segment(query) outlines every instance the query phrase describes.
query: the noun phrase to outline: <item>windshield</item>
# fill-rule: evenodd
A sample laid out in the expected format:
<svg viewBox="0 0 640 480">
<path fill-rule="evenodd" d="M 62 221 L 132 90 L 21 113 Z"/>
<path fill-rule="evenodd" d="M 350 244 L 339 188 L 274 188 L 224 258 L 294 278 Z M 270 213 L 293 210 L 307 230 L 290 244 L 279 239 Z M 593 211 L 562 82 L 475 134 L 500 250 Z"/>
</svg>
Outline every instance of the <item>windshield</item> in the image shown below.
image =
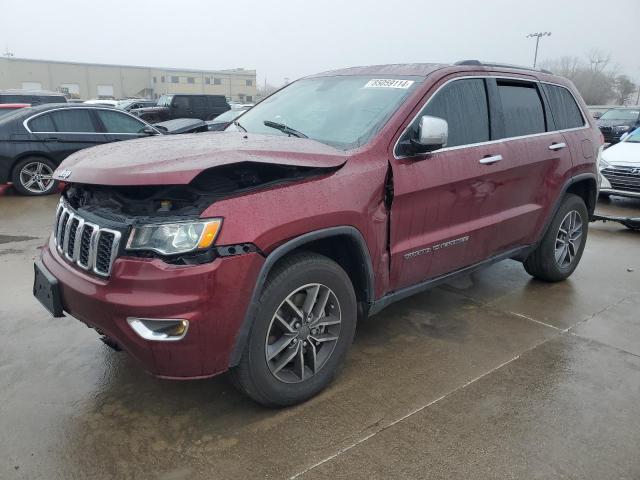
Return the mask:
<svg viewBox="0 0 640 480">
<path fill-rule="evenodd" d="M 173 95 L 162 95 L 158 100 L 157 102 L 157 106 L 165 107 L 169 107 L 171 104 L 171 100 L 172 102 Z"/>
<path fill-rule="evenodd" d="M 265 121 L 278 123 L 317 141 L 345 150 L 363 145 L 379 130 L 421 80 L 421 77 L 398 76 L 391 79 L 382 79 L 370 76 L 337 76 L 304 79 L 295 82 L 256 105 L 242 116 L 240 123 L 248 132 L 273 135 L 288 135 L 287 131 L 266 126 Z"/>
<path fill-rule="evenodd" d="M 604 113 L 600 118 L 600 120 L 612 120 L 633 121 L 637 120 L 640 114 L 640 110 L 624 109 L 612 109 Z"/>
<path fill-rule="evenodd" d="M 627 136 L 624 140 L 624 142 L 636 143 L 640 143 L 640 128 L 634 131 Z"/>
<path fill-rule="evenodd" d="M 0 108 L 0 117 L 2 117 L 11 113 L 18 111 L 18 110 L 23 107 L 17 107 L 13 108 Z"/>
</svg>

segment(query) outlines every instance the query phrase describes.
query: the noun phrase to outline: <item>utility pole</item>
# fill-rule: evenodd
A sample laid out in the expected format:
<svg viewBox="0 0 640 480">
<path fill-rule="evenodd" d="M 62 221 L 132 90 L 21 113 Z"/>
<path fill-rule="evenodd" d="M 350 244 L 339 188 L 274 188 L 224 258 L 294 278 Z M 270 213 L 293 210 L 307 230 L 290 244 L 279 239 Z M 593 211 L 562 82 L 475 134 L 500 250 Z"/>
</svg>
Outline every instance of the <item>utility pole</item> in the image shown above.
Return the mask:
<svg viewBox="0 0 640 480">
<path fill-rule="evenodd" d="M 533 33 L 526 35 L 526 38 L 531 38 L 535 37 L 536 39 L 535 53 L 534 55 L 533 68 L 535 68 L 537 63 L 538 50 L 540 38 L 544 36 L 551 36 L 551 32 L 539 32 L 537 33 Z"/>
</svg>

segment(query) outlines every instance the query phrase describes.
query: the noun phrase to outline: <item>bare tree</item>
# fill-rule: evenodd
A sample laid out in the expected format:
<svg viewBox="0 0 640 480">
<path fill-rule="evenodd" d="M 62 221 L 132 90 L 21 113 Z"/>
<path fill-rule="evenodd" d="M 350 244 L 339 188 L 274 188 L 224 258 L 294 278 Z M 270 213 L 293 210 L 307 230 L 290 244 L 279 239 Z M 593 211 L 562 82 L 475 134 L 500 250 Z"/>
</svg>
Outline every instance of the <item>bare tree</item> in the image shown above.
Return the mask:
<svg viewBox="0 0 640 480">
<path fill-rule="evenodd" d="M 635 93 L 637 86 L 634 82 L 630 80 L 628 76 L 624 75 L 619 75 L 615 77 L 614 86 L 614 91 L 616 95 L 616 102 L 620 105 L 624 105 L 628 103 L 631 99 L 632 94 Z"/>
</svg>

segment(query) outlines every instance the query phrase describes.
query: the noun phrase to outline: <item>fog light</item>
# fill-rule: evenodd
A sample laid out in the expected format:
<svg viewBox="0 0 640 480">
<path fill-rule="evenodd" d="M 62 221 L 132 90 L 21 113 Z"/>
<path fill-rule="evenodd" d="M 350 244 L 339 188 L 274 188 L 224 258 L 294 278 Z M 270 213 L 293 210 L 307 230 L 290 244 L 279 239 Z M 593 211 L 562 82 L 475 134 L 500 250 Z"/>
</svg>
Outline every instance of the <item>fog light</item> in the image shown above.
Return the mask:
<svg viewBox="0 0 640 480">
<path fill-rule="evenodd" d="M 142 338 L 146 340 L 157 341 L 174 341 L 181 340 L 186 335 L 189 324 L 188 320 L 180 319 L 158 319 L 144 318 L 128 317 L 127 321 L 133 330 Z"/>
</svg>

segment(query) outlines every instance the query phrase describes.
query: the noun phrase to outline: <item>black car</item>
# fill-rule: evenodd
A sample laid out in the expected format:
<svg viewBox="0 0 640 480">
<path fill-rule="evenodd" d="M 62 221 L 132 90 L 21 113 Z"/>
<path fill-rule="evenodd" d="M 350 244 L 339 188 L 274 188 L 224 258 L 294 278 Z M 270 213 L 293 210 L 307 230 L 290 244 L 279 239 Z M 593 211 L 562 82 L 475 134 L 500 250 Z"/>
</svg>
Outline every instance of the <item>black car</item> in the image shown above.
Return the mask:
<svg viewBox="0 0 640 480">
<path fill-rule="evenodd" d="M 622 135 L 640 127 L 640 107 L 617 107 L 607 111 L 598 119 L 597 124 L 604 136 L 605 142 L 613 144 L 618 143 Z"/>
<path fill-rule="evenodd" d="M 100 144 L 160 134 L 159 130 L 131 114 L 109 107 L 73 104 L 49 104 L 33 107 L 26 107 L 0 118 L 0 184 L 11 181 L 18 192 L 25 195 L 44 195 L 52 192 L 56 186 L 52 176 L 53 172 L 66 157 L 79 150 Z"/>
<path fill-rule="evenodd" d="M 4 91 L 0 91 L 0 104 L 19 103 L 29 104 L 33 106 L 44 104 L 57 103 L 66 103 L 67 101 L 66 97 L 61 94 L 53 92 L 39 91 L 13 90 L 6 90 Z"/>
<path fill-rule="evenodd" d="M 188 118 L 204 120 L 210 120 L 231 109 L 224 95 L 177 94 L 163 95 L 159 98 L 155 107 L 132 109 L 131 113 L 136 115 L 145 120 L 152 123 L 181 118 Z"/>
<path fill-rule="evenodd" d="M 115 107 L 128 112 L 132 110 L 137 109 L 151 107 L 158 105 L 156 100 L 142 99 L 128 99 L 126 100 L 119 101 Z"/>
</svg>

